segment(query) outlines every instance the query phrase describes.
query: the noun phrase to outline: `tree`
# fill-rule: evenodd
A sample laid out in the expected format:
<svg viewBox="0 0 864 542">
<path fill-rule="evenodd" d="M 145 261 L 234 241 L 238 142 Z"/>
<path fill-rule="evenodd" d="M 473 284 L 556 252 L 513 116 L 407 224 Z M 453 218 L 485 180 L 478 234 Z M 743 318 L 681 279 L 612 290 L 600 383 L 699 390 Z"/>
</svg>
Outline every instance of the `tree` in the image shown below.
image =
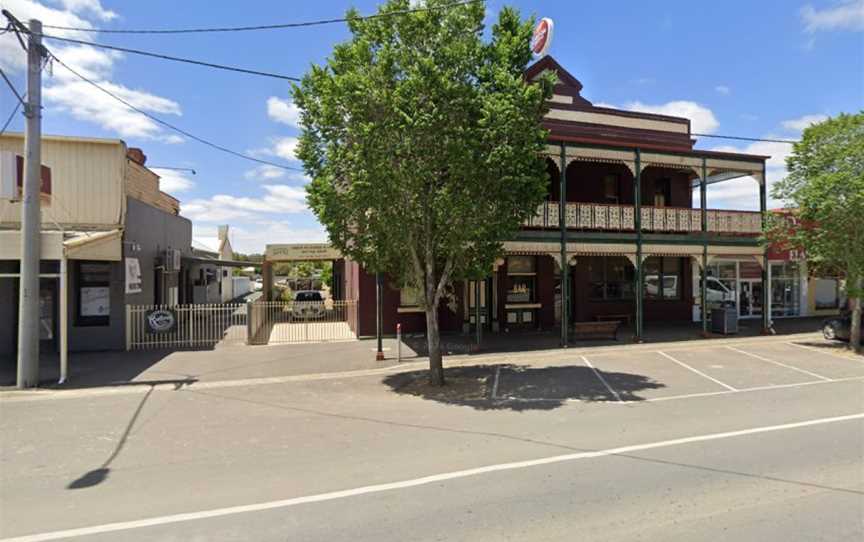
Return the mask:
<svg viewBox="0 0 864 542">
<path fill-rule="evenodd" d="M 540 125 L 553 82 L 551 73 L 531 82 L 524 80 L 524 70 L 531 58 L 529 43 L 534 21 L 522 21 L 515 9 L 503 8 L 487 42 L 483 39 L 485 7 L 480 3 L 363 20 L 348 12 L 351 40 L 337 46 L 325 66 L 313 66 L 293 92 L 300 113 L 302 131 L 296 152 L 312 180 L 308 186 L 308 202 L 337 248 L 370 271 L 385 273 L 400 286 L 417 288 L 426 319 L 431 384 L 444 384 L 438 325 L 438 306 L 453 281 L 486 277 L 502 251 L 502 245 L 536 209 L 545 196 L 548 179 L 542 155 L 547 135 Z M 410 9 L 410 0 L 391 0 L 379 8 L 380 14 Z M 426 0 L 426 7 L 442 6 L 450 0 Z"/>
<path fill-rule="evenodd" d="M 788 176 L 774 186 L 773 193 L 774 198 L 786 200 L 794 205 L 800 223 L 798 227 L 791 228 L 788 221 L 776 219 L 769 222 L 769 238 L 787 242 L 804 249 L 809 268 L 816 270 L 840 270 L 846 277 L 847 292 L 853 306 L 851 347 L 860 353 L 862 298 L 864 294 L 864 111 L 854 115 L 844 114 L 807 128 L 787 160 Z"/>
</svg>

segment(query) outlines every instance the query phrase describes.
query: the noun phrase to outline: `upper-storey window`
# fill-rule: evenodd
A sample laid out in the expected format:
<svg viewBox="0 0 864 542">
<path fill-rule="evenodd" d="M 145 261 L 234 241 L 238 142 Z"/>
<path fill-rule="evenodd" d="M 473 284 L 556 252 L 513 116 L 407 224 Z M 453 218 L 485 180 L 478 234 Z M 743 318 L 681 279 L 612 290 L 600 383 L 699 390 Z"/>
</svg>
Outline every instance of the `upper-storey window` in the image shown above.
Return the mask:
<svg viewBox="0 0 864 542">
<path fill-rule="evenodd" d="M 654 191 L 654 207 L 663 207 L 671 205 L 671 179 L 667 178 L 663 178 L 655 180 Z"/>
<path fill-rule="evenodd" d="M 604 199 L 606 203 L 613 204 L 618 204 L 620 201 L 620 184 L 618 175 L 609 174 L 604 177 L 603 181 Z"/>
</svg>

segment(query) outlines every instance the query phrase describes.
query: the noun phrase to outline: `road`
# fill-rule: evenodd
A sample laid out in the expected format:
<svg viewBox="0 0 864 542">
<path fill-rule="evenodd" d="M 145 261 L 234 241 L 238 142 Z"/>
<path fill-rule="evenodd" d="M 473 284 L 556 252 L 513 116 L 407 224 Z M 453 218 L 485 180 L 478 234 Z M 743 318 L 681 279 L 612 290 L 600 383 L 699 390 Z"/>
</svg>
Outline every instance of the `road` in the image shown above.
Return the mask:
<svg viewBox="0 0 864 542">
<path fill-rule="evenodd" d="M 244 382 L 174 389 L 141 387 L 41 396 L 4 396 L 0 401 L 0 539 L 35 540 L 394 540 L 780 540 L 862 540 L 864 530 L 864 361 L 766 341 L 734 349 L 693 346 L 657 352 L 618 352 L 588 357 L 507 358 L 508 365 L 461 369 L 452 380 L 455 395 L 413 396 L 403 374 L 385 373 L 254 385 Z"/>
</svg>

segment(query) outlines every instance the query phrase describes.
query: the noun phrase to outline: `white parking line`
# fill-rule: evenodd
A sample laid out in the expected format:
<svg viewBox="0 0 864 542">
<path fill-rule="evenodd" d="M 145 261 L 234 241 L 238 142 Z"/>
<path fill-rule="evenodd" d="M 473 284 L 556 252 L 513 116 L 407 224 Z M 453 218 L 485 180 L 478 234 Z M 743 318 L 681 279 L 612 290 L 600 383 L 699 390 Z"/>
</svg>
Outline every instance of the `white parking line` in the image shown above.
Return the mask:
<svg viewBox="0 0 864 542">
<path fill-rule="evenodd" d="M 493 400 L 498 398 L 497 396 L 498 392 L 501 366 L 497 366 L 495 372 L 493 386 L 491 396 Z"/>
<path fill-rule="evenodd" d="M 416 487 L 480 475 L 573 461 L 619 455 L 642 451 L 724 439 L 856 420 L 864 418 L 864 412 L 841 416 L 815 419 L 776 425 L 756 427 L 742 430 L 705 434 L 594 451 L 572 453 L 514 462 L 496 464 L 399 481 L 299 497 L 185 513 L 57 531 L 47 532 L 3 539 L 0 542 L 42 542 L 67 538 L 102 534 L 198 520 L 293 507 L 299 505 L 310 504 Z"/>
<path fill-rule="evenodd" d="M 735 352 L 783 367 L 817 378 L 824 381 L 831 381 L 831 379 L 827 377 L 790 365 L 783 363 L 752 353 L 730 346 L 726 346 L 726 348 Z"/>
<path fill-rule="evenodd" d="M 700 392 L 685 394 L 665 396 L 633 400 L 623 400 L 621 402 L 605 401 L 610 404 L 635 404 L 662 401 L 730 395 L 772 390 L 793 388 L 856 381 L 864 381 L 864 376 L 856 376 L 834 379 L 828 381 L 818 380 L 786 384 L 769 385 L 746 388 L 708 392 Z M 522 398 L 509 396 L 502 398 L 513 402 L 546 402 L 563 401 L 559 398 Z M 568 398 L 563 400 L 568 403 L 603 403 L 601 401 L 572 398 Z"/>
<path fill-rule="evenodd" d="M 656 351 L 661 355 L 667 358 L 685 368 L 731 391 L 738 391 L 738 389 L 731 386 L 696 369 L 685 363 L 678 360 L 670 355 L 666 353 L 661 351 Z"/>
<path fill-rule="evenodd" d="M 788 341 L 783 343 L 786 344 L 822 354 L 846 360 L 864 364 L 864 359 L 856 359 L 857 357 L 848 356 L 839 354 L 834 352 L 824 351 L 821 349 Z"/>
<path fill-rule="evenodd" d="M 606 380 L 594 366 L 590 362 L 585 355 L 581 356 L 583 361 L 594 373 L 601 382 L 611 394 L 615 397 L 618 402 L 623 402 L 619 394 L 610 386 Z"/>
</svg>

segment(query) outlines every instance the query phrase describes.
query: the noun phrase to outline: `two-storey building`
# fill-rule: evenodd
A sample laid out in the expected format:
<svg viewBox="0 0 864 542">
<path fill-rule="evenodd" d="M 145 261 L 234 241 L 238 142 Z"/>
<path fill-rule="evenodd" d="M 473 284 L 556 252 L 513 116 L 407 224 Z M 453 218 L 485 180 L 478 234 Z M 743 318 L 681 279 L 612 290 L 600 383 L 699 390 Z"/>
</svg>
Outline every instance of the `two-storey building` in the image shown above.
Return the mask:
<svg viewBox="0 0 864 542">
<path fill-rule="evenodd" d="M 712 306 L 736 307 L 741 317 L 759 318 L 764 329 L 769 326 L 767 279 L 766 251 L 759 241 L 766 202 L 765 164 L 768 157 L 696 149 L 689 119 L 595 106 L 581 94 L 582 84 L 548 55 L 534 64 L 525 73 L 529 80 L 548 70 L 559 77 L 543 125 L 549 131 L 546 161 L 550 179 L 547 199 L 516 236 L 504 243 L 505 253 L 483 281 L 456 285 L 441 310 L 441 328 L 445 331 L 468 329 L 479 315 L 483 326 L 490 331 L 516 331 L 522 329 L 559 329 L 565 342 L 572 322 L 609 318 L 631 321 L 638 341 L 643 335 L 645 321 L 698 321 Z M 375 279 L 353 262 L 343 262 L 339 275 L 345 278 L 344 297 L 359 300 L 357 334 L 375 334 Z M 754 194 L 758 193 L 762 212 L 707 209 L 708 186 L 742 177 L 752 178 Z M 389 334 L 399 322 L 405 331 L 423 331 L 425 324 L 412 292 L 383 287 L 383 329 Z"/>
</svg>

